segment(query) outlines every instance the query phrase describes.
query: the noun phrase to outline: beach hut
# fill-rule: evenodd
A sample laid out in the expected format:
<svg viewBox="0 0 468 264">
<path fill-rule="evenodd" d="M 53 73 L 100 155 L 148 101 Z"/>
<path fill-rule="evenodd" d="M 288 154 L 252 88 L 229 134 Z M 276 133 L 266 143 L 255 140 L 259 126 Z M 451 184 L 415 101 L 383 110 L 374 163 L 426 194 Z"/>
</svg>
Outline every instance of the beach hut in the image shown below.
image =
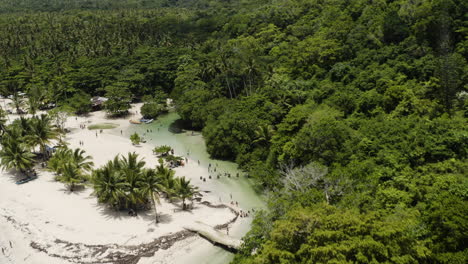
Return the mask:
<svg viewBox="0 0 468 264">
<path fill-rule="evenodd" d="M 100 110 L 105 102 L 108 101 L 108 98 L 104 97 L 96 96 L 94 97 L 92 97 L 91 100 L 93 110 Z"/>
</svg>

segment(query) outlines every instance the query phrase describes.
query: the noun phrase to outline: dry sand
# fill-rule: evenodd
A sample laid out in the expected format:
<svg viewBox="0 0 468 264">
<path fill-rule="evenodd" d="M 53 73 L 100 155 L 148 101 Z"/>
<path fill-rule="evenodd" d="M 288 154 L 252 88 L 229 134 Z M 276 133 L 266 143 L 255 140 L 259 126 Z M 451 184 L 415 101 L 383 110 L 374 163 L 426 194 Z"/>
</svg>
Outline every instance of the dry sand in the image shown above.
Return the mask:
<svg viewBox="0 0 468 264">
<path fill-rule="evenodd" d="M 175 263 L 170 260 L 182 248 L 195 250 L 199 243 L 208 243 L 195 236 L 183 233 L 183 226 L 198 221 L 213 226 L 224 224 L 234 219 L 236 215 L 229 208 L 212 208 L 196 202 L 192 211 L 182 211 L 179 204 L 173 204 L 161 199 L 161 205 L 157 208 L 162 222 L 156 225 L 154 211 L 139 212 L 138 217 L 129 217 L 126 212 L 117 212 L 98 203 L 90 188 L 71 192 L 61 183 L 54 181 L 52 173 L 39 168 L 38 179 L 22 185 L 16 185 L 15 181 L 22 177 L 10 171 L 0 171 L 0 263 L 96 263 L 137 263 L 142 255 L 141 263 Z M 80 147 L 92 156 L 96 167 L 100 167 L 116 155 L 134 151 L 144 158 L 148 167 L 154 167 L 157 163 L 157 159 L 153 154 L 149 145 L 133 146 L 129 139 L 117 135 L 119 130 L 125 131 L 130 124 L 128 119 L 107 119 L 104 112 L 98 111 L 87 117 L 69 117 L 65 126 L 72 131 L 65 136 L 70 148 Z M 189 160 L 188 166 L 176 168 L 176 176 L 186 176 L 194 182 L 201 175 L 207 176 L 205 170 L 197 167 L 197 163 Z M 120 125 L 112 131 L 105 130 L 101 133 L 95 130 L 81 129 L 80 124 L 93 124 L 106 122 Z M 214 193 L 204 193 L 203 201 L 218 202 L 218 196 Z M 135 113 L 141 105 L 134 105 L 131 112 Z M 170 247 L 174 242 L 180 240 L 175 247 Z M 84 146 L 79 146 L 80 141 L 84 142 Z M 11 120 L 18 116 L 10 115 Z M 117 262 L 118 258 L 126 261 Z M 132 118 L 139 118 L 136 114 Z M 186 235 L 190 238 L 182 239 Z"/>
</svg>

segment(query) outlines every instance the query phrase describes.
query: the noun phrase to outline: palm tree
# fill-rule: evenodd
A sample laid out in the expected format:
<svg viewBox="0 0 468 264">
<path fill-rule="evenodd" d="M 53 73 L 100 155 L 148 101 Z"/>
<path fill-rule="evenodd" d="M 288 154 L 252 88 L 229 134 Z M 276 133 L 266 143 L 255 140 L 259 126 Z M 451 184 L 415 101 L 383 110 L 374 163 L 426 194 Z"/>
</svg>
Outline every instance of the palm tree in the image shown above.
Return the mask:
<svg viewBox="0 0 468 264">
<path fill-rule="evenodd" d="M 75 185 L 82 182 L 83 180 L 83 176 L 81 172 L 75 164 L 71 162 L 68 162 L 62 165 L 62 174 L 56 178 L 58 179 L 58 180 L 69 185 L 70 191 L 73 192 L 74 190 Z"/>
<path fill-rule="evenodd" d="M 143 182 L 142 191 L 143 193 L 151 198 L 154 206 L 156 223 L 159 223 L 159 219 L 157 211 L 157 204 L 160 204 L 159 196 L 159 192 L 163 191 L 164 187 L 162 183 L 162 178 L 158 175 L 156 170 L 152 169 L 145 169 L 142 174 L 143 178 Z"/>
<path fill-rule="evenodd" d="M 19 137 L 14 137 L 7 135 L 5 135 L 2 140 L 2 148 L 0 151 L 0 166 L 5 169 L 11 169 L 13 168 L 20 171 L 23 174 L 29 170 L 34 166 L 34 154 L 29 151 L 22 143 Z"/>
<path fill-rule="evenodd" d="M 6 125 L 8 118 L 7 112 L 2 108 L 0 106 L 0 135 L 2 135 L 4 134 L 6 129 Z"/>
<path fill-rule="evenodd" d="M 39 109 L 40 106 L 44 98 L 44 89 L 36 85 L 34 85 L 30 87 L 28 94 L 28 98 L 27 102 L 28 108 L 28 112 L 34 116 Z"/>
<path fill-rule="evenodd" d="M 94 189 L 94 194 L 98 197 L 98 201 L 102 203 L 106 203 L 117 209 L 120 209 L 125 196 L 125 189 L 126 185 L 119 173 L 113 165 L 113 161 L 110 161 L 102 168 L 93 171 L 92 177 L 92 181 Z"/>
<path fill-rule="evenodd" d="M 93 157 L 89 156 L 85 156 L 85 151 L 78 148 L 73 151 L 67 148 L 59 148 L 54 154 L 48 162 L 48 168 L 53 171 L 58 175 L 57 179 L 59 179 L 60 175 L 64 173 L 64 164 L 72 164 L 77 169 L 79 174 L 81 175 L 82 179 L 85 179 L 85 173 L 91 171 L 94 164 L 90 159 Z"/>
<path fill-rule="evenodd" d="M 132 208 L 136 211 L 136 206 L 145 202 L 146 198 L 142 193 L 141 185 L 143 185 L 142 178 L 143 180 L 142 173 L 145 163 L 142 159 L 138 160 L 138 154 L 129 152 L 126 157 L 122 155 L 121 162 L 121 169 L 125 179 L 127 185 L 126 194 L 126 206 Z"/>
<path fill-rule="evenodd" d="M 87 172 L 91 171 L 94 164 L 91 160 L 93 158 L 89 155 L 85 156 L 85 151 L 79 148 L 76 148 L 71 155 L 71 159 L 80 171 Z"/>
<path fill-rule="evenodd" d="M 44 159 L 46 156 L 46 145 L 51 143 L 51 141 L 59 138 L 59 133 L 55 126 L 51 125 L 51 120 L 49 116 L 45 114 L 40 115 L 42 116 L 32 118 L 30 123 L 31 127 L 31 134 L 26 136 L 33 147 L 39 145 L 39 146 Z"/>
<path fill-rule="evenodd" d="M 70 150 L 66 148 L 58 148 L 51 158 L 49 160 L 47 163 L 47 167 L 58 175 L 62 173 L 63 164 L 70 160 Z"/>
<path fill-rule="evenodd" d="M 169 199 L 177 195 L 175 191 L 177 186 L 177 181 L 174 177 L 175 172 L 169 168 L 164 166 L 163 161 L 164 160 L 160 159 L 159 164 L 156 168 L 156 172 L 159 178 L 161 178 L 161 183 L 164 188 L 164 192 Z"/>
<path fill-rule="evenodd" d="M 264 143 L 268 144 L 272 138 L 275 131 L 272 125 L 259 125 L 255 131 L 255 135 L 256 139 L 252 142 L 255 143 Z"/>
<path fill-rule="evenodd" d="M 198 188 L 190 184 L 190 180 L 188 180 L 184 177 L 180 177 L 182 178 L 178 178 L 177 191 L 176 189 L 177 196 L 181 199 L 182 199 L 183 206 L 183 210 L 187 210 L 187 206 L 185 202 L 187 199 L 192 200 L 194 195 L 198 194 Z"/>
<path fill-rule="evenodd" d="M 123 156 L 122 155 L 121 163 L 120 163 L 122 168 L 125 170 L 127 170 L 137 172 L 141 172 L 141 171 L 145 165 L 146 164 L 144 160 L 140 159 L 139 161 L 138 158 L 138 154 L 134 152 L 133 153 L 129 152 L 127 155 L 127 157 Z"/>
<path fill-rule="evenodd" d="M 100 202 L 107 203 L 114 207 L 122 208 L 122 206 L 136 210 L 138 205 L 146 203 L 148 197 L 145 190 L 144 174 L 143 176 L 145 162 L 138 158 L 138 154 L 129 152 L 127 156 L 122 156 L 118 155 L 112 160 L 107 163 L 103 168 L 95 170 L 93 173 L 92 180 L 95 190 L 95 194 L 97 195 Z"/>
<path fill-rule="evenodd" d="M 16 110 L 17 114 L 21 114 L 20 115 L 24 113 L 22 109 L 25 105 L 25 101 L 23 97 L 19 95 L 19 93 L 18 92 L 14 92 L 12 95 L 12 100 L 11 104 Z"/>
<path fill-rule="evenodd" d="M 138 205 L 144 204 L 146 201 L 146 197 L 142 191 L 143 182 L 143 178 L 140 171 L 134 171 L 124 168 L 122 171 L 124 175 L 125 179 L 126 186 L 125 191 L 125 200 L 127 208 L 132 208 L 136 213 Z"/>
<path fill-rule="evenodd" d="M 7 131 L 8 133 L 15 132 L 17 136 L 21 137 L 25 137 L 32 134 L 31 120 L 22 116 L 20 116 L 20 118 L 13 121 L 11 127 L 14 129 L 9 129 L 11 130 Z"/>
</svg>

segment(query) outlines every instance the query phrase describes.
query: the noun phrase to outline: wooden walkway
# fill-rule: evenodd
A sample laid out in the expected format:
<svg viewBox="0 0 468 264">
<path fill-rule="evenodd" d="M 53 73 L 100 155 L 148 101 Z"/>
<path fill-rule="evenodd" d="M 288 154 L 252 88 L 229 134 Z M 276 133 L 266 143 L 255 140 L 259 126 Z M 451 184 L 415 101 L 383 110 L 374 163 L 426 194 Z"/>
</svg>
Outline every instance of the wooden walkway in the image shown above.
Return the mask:
<svg viewBox="0 0 468 264">
<path fill-rule="evenodd" d="M 184 226 L 185 229 L 199 234 L 202 237 L 214 244 L 232 252 L 237 252 L 243 242 L 239 239 L 234 238 L 223 233 L 204 223 L 198 221 L 190 225 Z"/>
</svg>

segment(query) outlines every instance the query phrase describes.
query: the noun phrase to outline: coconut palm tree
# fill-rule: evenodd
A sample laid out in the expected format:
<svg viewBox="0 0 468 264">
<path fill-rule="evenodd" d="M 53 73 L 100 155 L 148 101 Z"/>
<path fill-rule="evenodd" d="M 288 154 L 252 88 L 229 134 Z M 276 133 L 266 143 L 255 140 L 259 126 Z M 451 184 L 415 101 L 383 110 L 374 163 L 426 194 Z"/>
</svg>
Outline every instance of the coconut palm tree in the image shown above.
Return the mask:
<svg viewBox="0 0 468 264">
<path fill-rule="evenodd" d="M 273 136 L 273 135 L 275 131 L 272 125 L 259 125 L 255 131 L 255 135 L 256 139 L 252 142 L 255 143 L 264 143 L 268 144 Z"/>
<path fill-rule="evenodd" d="M 139 161 L 138 156 L 139 156 L 137 153 L 133 152 L 134 153 L 129 152 L 126 157 L 124 156 L 122 156 L 121 161 L 121 168 L 125 170 L 137 172 L 141 172 L 145 165 L 146 164 L 144 160 L 140 159 Z"/>
<path fill-rule="evenodd" d="M 59 138 L 59 133 L 55 126 L 51 125 L 51 120 L 49 116 L 45 114 L 43 114 L 38 117 L 33 117 L 30 122 L 31 130 L 31 134 L 27 135 L 27 141 L 30 142 L 31 146 L 35 146 L 39 145 L 43 158 L 46 158 L 46 145 L 51 143 L 50 142 Z"/>
<path fill-rule="evenodd" d="M 92 178 L 92 182 L 94 190 L 94 194 L 98 197 L 99 202 L 108 204 L 117 209 L 120 209 L 125 196 L 125 190 L 126 184 L 121 176 L 119 171 L 117 171 L 113 165 L 113 161 L 109 161 L 104 167 L 93 171 Z"/>
<path fill-rule="evenodd" d="M 22 137 L 22 138 L 32 134 L 31 121 L 31 120 L 22 116 L 20 116 L 20 118 L 13 121 L 11 127 L 7 132 L 10 133 L 14 132 L 16 136 Z"/>
<path fill-rule="evenodd" d="M 83 174 L 75 164 L 71 162 L 68 162 L 62 165 L 62 171 L 61 175 L 57 177 L 58 180 L 68 185 L 70 189 L 71 192 L 73 192 L 76 184 L 82 183 L 83 181 Z"/>
<path fill-rule="evenodd" d="M 125 177 L 125 181 L 127 185 L 126 192 L 126 206 L 135 210 L 136 211 L 137 205 L 142 204 L 146 201 L 146 197 L 142 192 L 143 179 L 142 174 L 145 163 L 142 159 L 138 159 L 138 154 L 129 152 L 126 157 L 122 155 L 121 162 L 121 168 L 122 172 Z"/>
<path fill-rule="evenodd" d="M 142 139 L 141 138 L 138 133 L 135 132 L 135 133 L 130 136 L 130 139 L 133 145 L 139 145 Z"/>
<path fill-rule="evenodd" d="M 186 200 L 192 200 L 195 195 L 199 193 L 198 188 L 190 184 L 190 180 L 188 180 L 184 177 L 181 177 L 177 179 L 178 182 L 176 192 L 177 196 L 181 199 L 182 199 L 183 206 L 183 210 L 187 210 Z"/>
<path fill-rule="evenodd" d="M 91 160 L 93 158 L 89 155 L 85 155 L 85 151 L 79 148 L 76 148 L 71 155 L 71 159 L 74 164 L 76 165 L 79 170 L 83 172 L 87 172 L 91 171 L 94 164 Z"/>
<path fill-rule="evenodd" d="M 63 164 L 69 161 L 70 157 L 70 150 L 66 148 L 58 148 L 51 158 L 49 160 L 47 163 L 47 167 L 58 175 L 62 174 Z"/>
<path fill-rule="evenodd" d="M 28 101 L 27 99 L 28 112 L 34 116 L 36 116 L 35 115 L 39 109 L 41 104 L 44 99 L 45 95 L 44 91 L 41 87 L 36 85 L 32 85 L 29 90 L 28 93 Z"/>
<path fill-rule="evenodd" d="M 142 187 L 143 185 L 143 178 L 140 171 L 134 171 L 124 168 L 122 171 L 125 178 L 126 187 L 125 190 L 125 200 L 127 208 L 132 208 L 136 213 L 138 205 L 144 204 L 146 201 L 146 197 L 143 193 Z"/>
<path fill-rule="evenodd" d="M 176 196 L 175 190 L 177 189 L 177 181 L 174 176 L 175 172 L 169 168 L 164 166 L 163 161 L 164 160 L 160 159 L 159 164 L 156 168 L 156 172 L 159 178 L 161 178 L 161 183 L 164 188 L 164 192 L 169 199 L 175 196 Z"/>
<path fill-rule="evenodd" d="M 144 177 L 144 168 L 145 162 L 141 159 L 138 158 L 138 154 L 129 152 L 127 156 L 122 156 L 118 155 L 112 160 L 107 163 L 104 167 L 93 172 L 92 182 L 95 189 L 95 193 L 98 197 L 100 202 L 108 203 L 114 207 L 122 208 L 122 206 L 136 210 L 137 206 L 147 202 L 148 196 L 143 187 L 145 186 Z"/>
<path fill-rule="evenodd" d="M 84 150 L 78 148 L 74 150 L 74 151 L 65 147 L 57 149 L 53 156 L 49 159 L 48 163 L 48 168 L 53 171 L 58 175 L 62 175 L 64 170 L 63 165 L 70 163 L 74 165 L 85 180 L 85 173 L 91 171 L 94 164 L 91 160 L 92 158 L 90 155 L 86 156 Z"/>
<path fill-rule="evenodd" d="M 14 92 L 11 99 L 12 101 L 10 104 L 16 109 L 16 113 L 21 115 L 25 112 L 20 108 L 22 108 L 26 105 L 25 102 L 24 98 L 21 95 L 20 96 L 18 92 Z"/>
<path fill-rule="evenodd" d="M 0 166 L 5 169 L 10 169 L 14 168 L 24 174 L 34 166 L 34 159 L 35 155 L 28 150 L 22 143 L 20 138 L 11 136 L 7 134 L 2 139 L 2 147 L 0 151 Z"/>
<path fill-rule="evenodd" d="M 162 183 L 162 178 L 158 175 L 156 170 L 152 169 L 145 169 L 142 174 L 143 178 L 143 182 L 142 191 L 145 195 L 150 197 L 153 203 L 155 212 L 155 217 L 156 223 L 159 223 L 159 219 L 157 209 L 157 204 L 160 204 L 159 196 L 159 192 L 163 191 L 164 187 Z"/>
</svg>

